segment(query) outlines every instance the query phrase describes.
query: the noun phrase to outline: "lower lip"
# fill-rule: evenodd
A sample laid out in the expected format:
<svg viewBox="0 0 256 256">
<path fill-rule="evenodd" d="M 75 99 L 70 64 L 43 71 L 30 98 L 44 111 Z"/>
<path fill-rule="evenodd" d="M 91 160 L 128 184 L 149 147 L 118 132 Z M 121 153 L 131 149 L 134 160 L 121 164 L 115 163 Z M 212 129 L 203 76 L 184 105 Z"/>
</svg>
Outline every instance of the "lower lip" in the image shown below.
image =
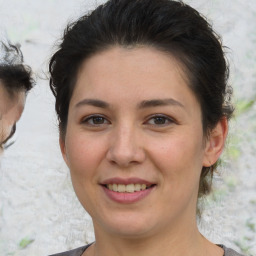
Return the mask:
<svg viewBox="0 0 256 256">
<path fill-rule="evenodd" d="M 141 191 L 138 191 L 131 193 L 124 192 L 124 193 L 117 192 L 110 190 L 104 186 L 102 186 L 103 189 L 106 195 L 112 200 L 119 203 L 128 204 L 134 203 L 139 201 L 143 199 L 151 193 L 155 186 L 149 188 Z"/>
</svg>

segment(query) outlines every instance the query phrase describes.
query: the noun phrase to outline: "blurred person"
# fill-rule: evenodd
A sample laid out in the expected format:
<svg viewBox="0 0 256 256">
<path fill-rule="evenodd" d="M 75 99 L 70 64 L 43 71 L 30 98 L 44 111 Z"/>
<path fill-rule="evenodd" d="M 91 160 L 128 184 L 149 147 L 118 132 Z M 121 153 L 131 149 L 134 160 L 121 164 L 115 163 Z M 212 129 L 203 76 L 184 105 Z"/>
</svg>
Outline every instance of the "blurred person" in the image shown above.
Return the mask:
<svg viewBox="0 0 256 256">
<path fill-rule="evenodd" d="M 19 120 L 24 109 L 25 102 L 27 93 L 31 89 L 33 84 L 33 80 L 31 74 L 31 68 L 23 63 L 23 56 L 19 46 L 12 45 L 8 42 L 3 42 L 3 40 L 0 44 L 0 145 L 1 151 L 9 146 L 14 142 L 8 143 L 14 134 L 16 129 L 16 122 Z"/>
<path fill-rule="evenodd" d="M 146 256 L 160 255 L 165 256 L 239 256 L 240 254 L 222 244 L 216 245 L 203 236 L 197 228 L 198 199 L 210 193 L 213 175 L 224 147 L 228 129 L 228 122 L 234 112 L 231 101 L 232 89 L 228 83 L 229 69 L 225 56 L 221 39 L 213 30 L 208 21 L 194 9 L 181 1 L 163 0 L 110 0 L 66 27 L 60 46 L 50 59 L 50 87 L 56 98 L 55 106 L 59 122 L 59 139 L 62 155 L 70 171 L 72 183 L 77 196 L 85 210 L 90 214 L 94 226 L 95 242 L 67 252 L 56 254 L 56 256 Z"/>
</svg>

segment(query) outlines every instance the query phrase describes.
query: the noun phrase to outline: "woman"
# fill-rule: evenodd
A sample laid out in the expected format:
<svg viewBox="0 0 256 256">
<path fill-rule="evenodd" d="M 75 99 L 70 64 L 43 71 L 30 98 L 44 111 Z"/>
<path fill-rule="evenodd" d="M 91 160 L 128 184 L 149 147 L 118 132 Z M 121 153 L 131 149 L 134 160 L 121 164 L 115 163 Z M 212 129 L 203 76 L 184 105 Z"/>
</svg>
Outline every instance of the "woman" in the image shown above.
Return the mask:
<svg viewBox="0 0 256 256">
<path fill-rule="evenodd" d="M 220 40 L 205 19 L 191 7 L 180 2 L 165 0 L 111 0 L 67 27 L 58 50 L 52 57 L 50 63 L 50 86 L 56 98 L 56 109 L 59 121 L 61 151 L 70 171 L 74 189 L 82 205 L 92 218 L 96 241 L 91 245 L 55 255 L 81 255 L 86 256 L 105 255 L 148 255 L 234 256 L 240 254 L 222 245 L 215 245 L 202 236 L 198 230 L 196 222 L 197 204 L 198 198 L 210 193 L 212 176 L 225 143 L 228 130 L 228 121 L 233 111 L 230 101 L 231 89 L 227 84 L 228 70 Z"/>
<path fill-rule="evenodd" d="M 0 42 L 0 146 L 1 150 L 10 146 L 13 143 L 7 143 L 10 138 L 14 135 L 16 128 L 16 123 L 20 118 L 24 108 L 26 96 L 27 92 L 31 89 L 33 84 L 33 80 L 31 76 L 31 68 L 23 64 L 23 56 L 19 48 L 15 46 L 8 43 Z"/>
</svg>

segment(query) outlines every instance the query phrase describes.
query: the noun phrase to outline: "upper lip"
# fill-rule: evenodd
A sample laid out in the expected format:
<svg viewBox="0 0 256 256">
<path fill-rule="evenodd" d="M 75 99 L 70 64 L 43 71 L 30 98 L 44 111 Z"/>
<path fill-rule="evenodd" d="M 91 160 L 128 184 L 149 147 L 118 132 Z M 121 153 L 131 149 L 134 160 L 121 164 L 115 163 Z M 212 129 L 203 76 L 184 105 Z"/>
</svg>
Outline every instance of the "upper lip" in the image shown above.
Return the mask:
<svg viewBox="0 0 256 256">
<path fill-rule="evenodd" d="M 153 184 L 156 184 L 154 183 L 140 178 L 134 177 L 126 178 L 114 177 L 112 178 L 110 178 L 102 181 L 101 184 L 101 185 L 114 184 L 122 184 L 126 185 L 131 184 L 147 184 L 145 185 L 149 186 Z"/>
</svg>

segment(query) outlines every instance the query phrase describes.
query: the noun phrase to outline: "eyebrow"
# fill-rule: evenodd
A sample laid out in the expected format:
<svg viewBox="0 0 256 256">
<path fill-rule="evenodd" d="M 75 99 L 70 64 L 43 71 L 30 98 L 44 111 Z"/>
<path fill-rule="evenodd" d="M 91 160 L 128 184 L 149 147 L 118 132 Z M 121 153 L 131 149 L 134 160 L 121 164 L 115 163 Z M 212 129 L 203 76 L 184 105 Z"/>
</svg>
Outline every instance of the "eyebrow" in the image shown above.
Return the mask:
<svg viewBox="0 0 256 256">
<path fill-rule="evenodd" d="M 140 103 L 139 103 L 138 107 L 139 109 L 151 107 L 164 106 L 172 105 L 174 106 L 178 106 L 184 108 L 184 105 L 178 101 L 173 99 L 174 98 L 170 98 L 166 99 L 157 99 L 149 100 L 145 100 Z"/>
<path fill-rule="evenodd" d="M 110 106 L 111 105 L 106 102 L 100 100 L 94 99 L 85 99 L 81 101 L 76 104 L 75 107 L 79 107 L 84 105 L 88 105 L 97 107 L 102 108 L 109 108 Z"/>
<path fill-rule="evenodd" d="M 178 101 L 171 98 L 167 98 L 169 99 L 159 99 L 145 100 L 139 103 L 138 105 L 138 109 L 148 108 L 153 107 L 162 106 L 166 106 L 170 105 L 177 106 L 184 108 L 184 105 Z M 83 99 L 74 106 L 76 107 L 80 107 L 86 105 L 88 105 L 106 109 L 106 108 L 110 108 L 110 104 L 104 101 L 96 99 Z"/>
</svg>

